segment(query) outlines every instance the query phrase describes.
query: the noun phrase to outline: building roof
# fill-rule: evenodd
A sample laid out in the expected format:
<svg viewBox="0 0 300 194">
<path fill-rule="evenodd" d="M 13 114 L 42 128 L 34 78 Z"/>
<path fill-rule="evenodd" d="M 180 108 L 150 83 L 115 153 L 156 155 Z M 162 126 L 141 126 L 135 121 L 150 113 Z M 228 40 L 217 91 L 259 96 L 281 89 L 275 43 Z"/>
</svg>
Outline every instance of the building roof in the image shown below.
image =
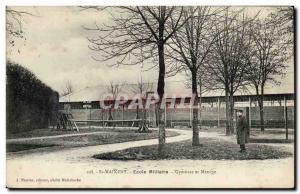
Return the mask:
<svg viewBox="0 0 300 194">
<path fill-rule="evenodd" d="M 96 86 L 83 88 L 83 89 L 75 91 L 68 95 L 59 98 L 59 102 L 72 102 L 95 101 L 101 101 L 105 99 L 109 94 L 107 85 L 98 85 Z M 186 87 L 184 81 L 175 81 L 171 82 L 165 82 L 165 94 L 167 98 L 174 97 L 191 97 L 192 95 L 191 89 Z M 283 89 L 278 87 L 279 88 L 269 87 L 271 88 L 266 88 L 265 92 L 265 96 L 272 96 L 273 99 L 276 96 L 280 97 L 280 99 L 285 95 L 293 96 L 294 92 L 287 92 Z M 123 85 L 120 95 L 126 95 L 129 99 L 134 96 L 134 89 L 138 86 L 133 84 Z M 202 95 L 204 100 L 213 98 L 224 97 L 224 91 L 213 91 L 215 92 L 205 93 Z M 239 98 L 243 97 L 244 100 L 250 96 L 252 96 L 255 94 L 254 91 L 249 91 L 246 93 L 236 92 L 235 96 Z M 156 93 L 156 83 L 153 83 L 153 87 L 152 91 Z"/>
</svg>

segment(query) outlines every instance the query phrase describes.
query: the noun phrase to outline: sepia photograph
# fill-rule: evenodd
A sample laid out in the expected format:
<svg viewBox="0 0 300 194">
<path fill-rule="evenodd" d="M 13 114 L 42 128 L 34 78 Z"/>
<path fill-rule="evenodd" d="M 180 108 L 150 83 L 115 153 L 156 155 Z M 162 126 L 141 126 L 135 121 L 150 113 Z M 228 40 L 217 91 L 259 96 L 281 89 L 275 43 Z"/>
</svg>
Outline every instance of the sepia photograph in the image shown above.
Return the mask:
<svg viewBox="0 0 300 194">
<path fill-rule="evenodd" d="M 296 8 L 292 6 L 209 6 L 200 4 L 193 6 L 166 5 L 156 6 L 86 6 L 6 6 L 6 68 L 5 82 L 6 93 L 6 187 L 10 189 L 217 189 L 296 189 L 296 105 L 295 18 Z"/>
</svg>

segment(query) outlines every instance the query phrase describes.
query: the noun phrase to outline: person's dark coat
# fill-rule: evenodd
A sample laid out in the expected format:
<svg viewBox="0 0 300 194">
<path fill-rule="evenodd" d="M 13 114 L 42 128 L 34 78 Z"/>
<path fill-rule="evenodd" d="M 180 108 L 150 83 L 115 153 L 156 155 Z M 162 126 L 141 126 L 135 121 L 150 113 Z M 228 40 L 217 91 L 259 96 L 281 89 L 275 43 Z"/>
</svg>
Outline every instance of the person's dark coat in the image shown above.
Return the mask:
<svg viewBox="0 0 300 194">
<path fill-rule="evenodd" d="M 239 118 L 238 116 L 237 123 L 237 144 L 244 144 L 248 143 L 249 136 L 248 125 L 248 124 L 245 117 L 244 116 L 240 116 Z"/>
</svg>

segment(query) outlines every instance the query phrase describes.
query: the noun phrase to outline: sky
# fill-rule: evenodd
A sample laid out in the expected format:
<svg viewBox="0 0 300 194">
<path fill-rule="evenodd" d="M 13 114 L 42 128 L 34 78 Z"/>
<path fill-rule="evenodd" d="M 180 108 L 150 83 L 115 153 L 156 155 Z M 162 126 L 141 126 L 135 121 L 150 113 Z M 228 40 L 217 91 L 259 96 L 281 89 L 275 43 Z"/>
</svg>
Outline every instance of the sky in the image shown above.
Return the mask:
<svg viewBox="0 0 300 194">
<path fill-rule="evenodd" d="M 107 84 L 111 81 L 118 82 L 136 83 L 142 75 L 144 81 L 156 82 L 157 78 L 157 70 L 144 71 L 139 65 L 135 66 L 107 67 L 109 62 L 101 62 L 91 59 L 96 53 L 88 48 L 89 43 L 87 39 L 90 34 L 81 26 L 93 26 L 95 22 L 100 23 L 110 22 L 109 17 L 105 12 L 99 12 L 94 10 L 84 11 L 80 11 L 79 7 L 48 7 L 14 7 L 13 9 L 28 11 L 35 16 L 28 16 L 24 17 L 23 25 L 26 41 L 22 40 L 17 42 L 16 46 L 12 48 L 7 47 L 7 58 L 12 61 L 22 65 L 30 70 L 41 80 L 55 90 L 60 92 L 64 89 L 67 82 L 70 82 L 73 86 L 75 91 L 88 87 Z M 267 86 L 267 91 L 282 93 L 287 92 L 293 92 L 294 86 L 294 67 L 291 61 L 287 70 L 287 76 L 281 79 L 282 84 L 279 86 Z M 185 75 L 178 75 L 166 79 L 166 81 L 176 81 L 180 83 L 177 87 L 184 87 Z"/>
</svg>

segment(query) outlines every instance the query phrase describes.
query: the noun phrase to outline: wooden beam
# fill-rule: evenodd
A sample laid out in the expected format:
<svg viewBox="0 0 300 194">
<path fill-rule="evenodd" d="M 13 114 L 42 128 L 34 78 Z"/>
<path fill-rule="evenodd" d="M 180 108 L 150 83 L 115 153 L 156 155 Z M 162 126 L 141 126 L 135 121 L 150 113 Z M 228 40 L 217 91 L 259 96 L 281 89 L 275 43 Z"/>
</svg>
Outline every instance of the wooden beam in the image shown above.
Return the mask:
<svg viewBox="0 0 300 194">
<path fill-rule="evenodd" d="M 287 107 L 287 100 L 285 96 L 284 97 L 284 113 L 285 127 L 286 140 L 288 140 L 288 122 Z"/>
</svg>

